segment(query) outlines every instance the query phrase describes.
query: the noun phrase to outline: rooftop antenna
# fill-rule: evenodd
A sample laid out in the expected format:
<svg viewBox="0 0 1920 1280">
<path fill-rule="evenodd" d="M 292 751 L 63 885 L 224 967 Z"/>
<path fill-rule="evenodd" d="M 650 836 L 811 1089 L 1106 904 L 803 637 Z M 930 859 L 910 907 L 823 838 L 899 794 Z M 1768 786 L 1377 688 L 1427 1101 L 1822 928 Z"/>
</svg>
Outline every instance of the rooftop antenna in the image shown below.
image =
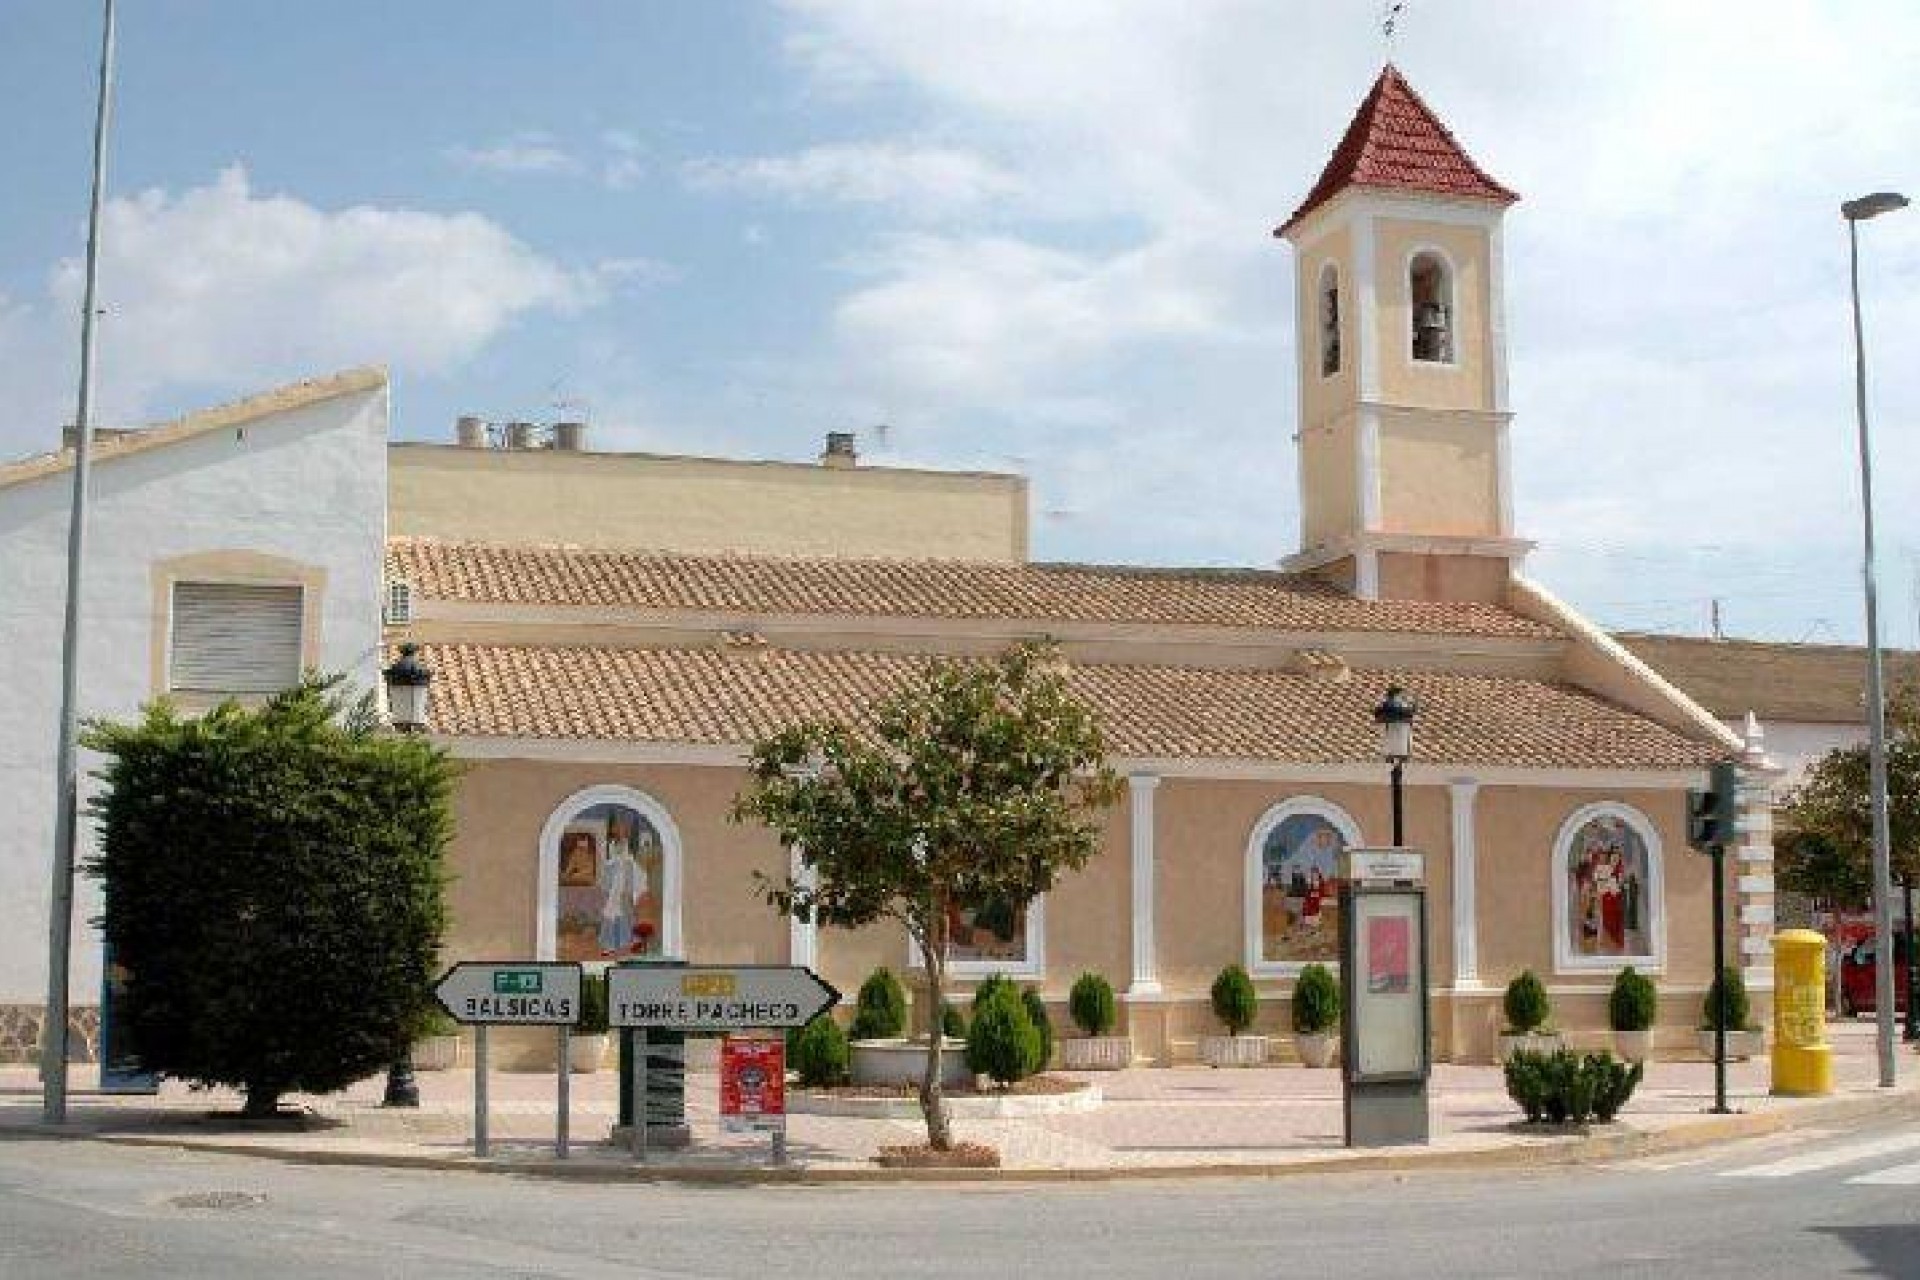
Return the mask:
<svg viewBox="0 0 1920 1280">
<path fill-rule="evenodd" d="M 1392 60 L 1393 46 L 1399 22 L 1405 11 L 1407 0 L 1389 0 L 1381 6 L 1379 22 L 1383 40 L 1383 61 L 1390 64 Z"/>
</svg>

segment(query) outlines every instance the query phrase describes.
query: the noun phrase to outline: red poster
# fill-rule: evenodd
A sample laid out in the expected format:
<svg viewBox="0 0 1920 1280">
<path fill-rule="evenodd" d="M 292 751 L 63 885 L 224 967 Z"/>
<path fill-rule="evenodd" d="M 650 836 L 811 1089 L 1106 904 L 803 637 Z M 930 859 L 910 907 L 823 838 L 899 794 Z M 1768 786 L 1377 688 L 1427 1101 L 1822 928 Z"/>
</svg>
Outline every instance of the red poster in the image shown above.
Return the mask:
<svg viewBox="0 0 1920 1280">
<path fill-rule="evenodd" d="M 723 1127 L 730 1130 L 748 1130 L 778 1125 L 784 1116 L 785 1048 L 783 1041 L 727 1037 L 722 1040 L 720 1067 L 720 1110 Z"/>
<path fill-rule="evenodd" d="M 1411 990 L 1411 922 L 1406 916 L 1374 916 L 1367 920 L 1368 991 L 1374 993 L 1403 993 Z"/>
</svg>

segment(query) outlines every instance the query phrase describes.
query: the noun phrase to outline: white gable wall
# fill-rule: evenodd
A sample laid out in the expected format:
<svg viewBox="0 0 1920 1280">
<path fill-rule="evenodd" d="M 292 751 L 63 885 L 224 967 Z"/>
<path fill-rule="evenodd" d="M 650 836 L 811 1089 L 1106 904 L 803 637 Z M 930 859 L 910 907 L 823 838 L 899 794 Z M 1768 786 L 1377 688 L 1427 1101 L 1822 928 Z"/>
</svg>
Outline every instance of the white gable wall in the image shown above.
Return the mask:
<svg viewBox="0 0 1920 1280">
<path fill-rule="evenodd" d="M 346 672 L 362 689 L 374 686 L 379 665 L 381 574 L 385 528 L 387 389 L 383 379 L 374 385 L 121 457 L 104 457 L 93 469 L 81 674 L 81 711 L 87 717 L 131 717 L 164 680 L 165 609 L 156 609 L 156 567 L 180 557 L 243 553 L 297 564 L 319 600 L 308 611 L 308 654 L 322 670 Z M 0 1007 L 44 1002 L 67 532 L 72 473 L 66 469 L 0 489 L 0 729 Z M 77 1007 L 98 1002 L 100 938 L 88 922 L 100 909 L 96 884 L 82 873 L 77 883 L 72 998 Z"/>
</svg>

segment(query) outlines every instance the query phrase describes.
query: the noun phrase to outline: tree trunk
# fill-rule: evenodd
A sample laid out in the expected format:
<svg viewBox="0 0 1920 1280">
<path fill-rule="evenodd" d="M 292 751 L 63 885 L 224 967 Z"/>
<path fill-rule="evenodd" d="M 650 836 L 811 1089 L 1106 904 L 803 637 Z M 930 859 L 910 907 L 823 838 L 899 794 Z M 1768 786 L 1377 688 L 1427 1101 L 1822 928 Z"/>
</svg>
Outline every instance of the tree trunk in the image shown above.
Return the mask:
<svg viewBox="0 0 1920 1280">
<path fill-rule="evenodd" d="M 949 1120 L 942 1093 L 944 988 L 947 941 L 947 917 L 943 901 L 935 904 L 923 942 L 927 963 L 927 984 L 929 1029 L 927 1057 L 920 1092 L 920 1102 L 927 1128 L 929 1145 L 932 1150 L 944 1152 L 953 1148 Z"/>
<path fill-rule="evenodd" d="M 279 1100 L 283 1092 L 281 1087 L 261 1082 L 248 1082 L 242 1115 L 248 1119 L 269 1118 L 277 1114 Z"/>
</svg>

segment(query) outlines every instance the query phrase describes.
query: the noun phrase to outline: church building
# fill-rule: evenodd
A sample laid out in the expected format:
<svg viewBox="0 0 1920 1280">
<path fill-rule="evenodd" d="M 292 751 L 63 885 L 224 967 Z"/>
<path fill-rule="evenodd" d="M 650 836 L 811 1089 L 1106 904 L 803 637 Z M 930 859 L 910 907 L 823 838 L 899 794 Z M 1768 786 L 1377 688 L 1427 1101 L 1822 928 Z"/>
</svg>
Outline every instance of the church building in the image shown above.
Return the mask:
<svg viewBox="0 0 1920 1280">
<path fill-rule="evenodd" d="M 1530 544 L 1514 527 L 1501 228 L 1517 196 L 1476 163 L 1391 65 L 1375 82 L 1307 197 L 1276 231 L 1292 252 L 1296 283 L 1301 544 L 1280 568 L 1221 571 L 1036 563 L 1027 556 L 1026 486 L 1015 477 L 862 468 L 849 437 L 832 438 L 819 466 L 607 455 L 569 448 L 482 447 L 395 445 L 390 454 L 387 642 L 415 641 L 436 674 L 431 731 L 465 761 L 453 858 L 453 958 L 526 955 L 598 962 L 639 954 L 712 962 L 809 963 L 847 992 L 877 965 L 910 970 L 915 957 L 898 929 L 821 930 L 777 917 L 754 893 L 753 873 L 784 874 L 789 857 L 766 832 L 728 821 L 750 741 L 798 718 L 860 717 L 931 655 L 980 655 L 1038 636 L 1060 643 L 1074 689 L 1098 710 L 1127 789 L 1094 862 L 1025 910 L 984 909 L 958 922 L 953 969 L 964 982 L 1008 973 L 1059 1006 L 1078 973 L 1103 973 L 1123 995 L 1123 1029 L 1143 1060 L 1185 1061 L 1214 1026 L 1207 990 L 1223 965 L 1242 963 L 1260 986 L 1265 1029 L 1286 1030 L 1286 996 L 1304 963 L 1337 960 L 1333 891 L 1343 848 L 1389 844 L 1389 791 L 1371 713 L 1391 684 L 1418 699 L 1404 843 L 1427 854 L 1436 1056 L 1471 1061 L 1493 1056 L 1504 984 L 1527 968 L 1540 976 L 1573 1043 L 1603 1044 L 1608 984 L 1628 964 L 1653 977 L 1663 994 L 1658 1051 L 1687 1047 L 1711 969 L 1709 863 L 1685 845 L 1684 794 L 1712 760 L 1761 754 L 1521 571 Z M 1770 992 L 1771 855 L 1763 819 L 1729 863 L 1730 961 L 1741 965 L 1763 1016 Z"/>
</svg>

